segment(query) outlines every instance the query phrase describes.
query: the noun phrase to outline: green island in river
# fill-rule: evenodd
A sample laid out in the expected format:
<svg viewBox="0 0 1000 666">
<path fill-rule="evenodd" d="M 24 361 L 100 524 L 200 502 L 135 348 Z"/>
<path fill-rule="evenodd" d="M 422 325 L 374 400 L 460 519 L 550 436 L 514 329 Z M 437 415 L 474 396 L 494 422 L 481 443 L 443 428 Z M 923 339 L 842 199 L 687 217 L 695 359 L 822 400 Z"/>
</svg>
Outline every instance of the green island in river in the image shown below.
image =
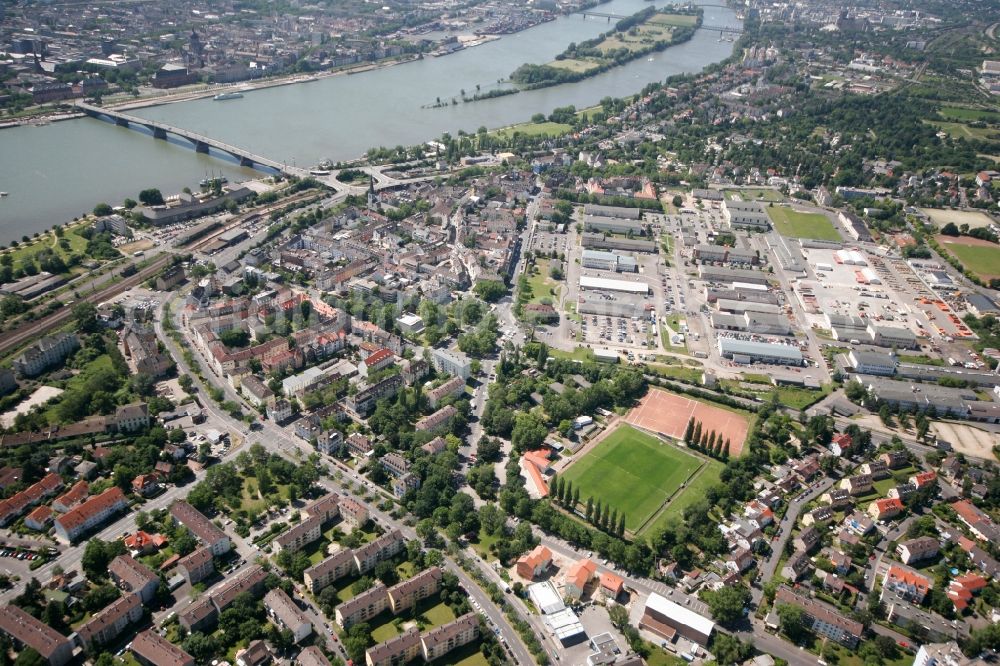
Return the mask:
<svg viewBox="0 0 1000 666">
<path fill-rule="evenodd" d="M 649 7 L 629 17 L 620 20 L 613 29 L 594 38 L 577 44 L 571 44 L 551 62 L 542 65 L 525 63 L 511 74 L 510 81 L 524 88 L 533 89 L 577 81 L 603 72 L 649 54 L 689 40 L 702 22 L 703 12 L 700 8 L 674 7 L 662 10 Z"/>
</svg>

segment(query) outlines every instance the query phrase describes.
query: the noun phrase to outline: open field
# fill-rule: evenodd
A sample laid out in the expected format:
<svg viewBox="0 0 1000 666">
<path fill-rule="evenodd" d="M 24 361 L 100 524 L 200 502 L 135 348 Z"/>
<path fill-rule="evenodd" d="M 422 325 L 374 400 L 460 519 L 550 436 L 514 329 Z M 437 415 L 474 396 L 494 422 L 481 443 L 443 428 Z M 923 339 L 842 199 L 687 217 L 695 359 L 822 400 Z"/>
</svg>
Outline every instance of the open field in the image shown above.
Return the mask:
<svg viewBox="0 0 1000 666">
<path fill-rule="evenodd" d="M 989 226 L 993 220 L 987 215 L 978 211 L 966 211 L 946 209 L 942 209 L 920 208 L 921 212 L 928 216 L 935 225 L 940 228 L 950 222 L 958 226 L 964 224 L 968 224 L 970 228 L 976 228 Z"/>
<path fill-rule="evenodd" d="M 562 476 L 580 490 L 582 500 L 591 497 L 605 505 L 624 513 L 626 530 L 633 531 L 642 526 L 690 477 L 703 463 L 697 458 L 628 426 L 619 426 L 592 450 L 567 468 Z"/>
<path fill-rule="evenodd" d="M 749 429 L 749 419 L 738 412 L 715 406 L 676 394 L 657 389 L 651 389 L 635 408 L 625 417 L 628 423 L 647 430 L 663 434 L 677 440 L 682 440 L 690 418 L 701 423 L 703 431 L 708 432 L 714 431 L 731 442 L 730 456 L 739 456 Z"/>
<path fill-rule="evenodd" d="M 528 282 L 531 292 L 530 303 L 541 303 L 543 299 L 548 299 L 554 304 L 558 301 L 559 295 L 560 284 L 549 276 L 550 264 L 549 260 L 539 260 L 528 275 Z"/>
<path fill-rule="evenodd" d="M 838 241 L 842 238 L 829 219 L 824 214 L 799 212 L 785 206 L 773 206 L 766 209 L 778 233 L 786 237 Z"/>
<path fill-rule="evenodd" d="M 940 235 L 936 237 L 939 244 L 950 253 L 954 255 L 967 269 L 977 274 L 980 278 L 987 280 L 1000 276 L 1000 245 L 979 239 L 967 237 L 954 237 Z"/>
<path fill-rule="evenodd" d="M 1000 112 L 988 110 L 946 106 L 938 110 L 939 115 L 947 120 L 952 120 L 962 122 L 976 121 L 993 122 L 1000 122 Z"/>
<path fill-rule="evenodd" d="M 591 69 L 598 67 L 598 63 L 588 60 L 567 58 L 560 60 L 554 60 L 548 63 L 549 66 L 563 69 L 574 72 L 585 72 Z"/>
<path fill-rule="evenodd" d="M 719 461 L 707 461 L 702 469 L 698 472 L 681 492 L 658 514 L 642 529 L 641 534 L 652 534 L 664 526 L 673 518 L 682 516 L 685 509 L 699 500 L 704 498 L 709 487 L 720 483 L 720 473 L 724 466 Z"/>
<path fill-rule="evenodd" d="M 994 139 L 1000 136 L 1000 131 L 988 128 L 972 127 L 960 122 L 945 122 L 935 121 L 931 123 L 936 127 L 945 132 L 954 138 L 979 139 Z"/>
<path fill-rule="evenodd" d="M 659 13 L 651 17 L 647 23 L 652 24 L 675 26 L 694 26 L 697 22 L 697 15 L 669 14 Z"/>
<path fill-rule="evenodd" d="M 992 447 L 1000 444 L 1000 435 L 990 433 L 970 425 L 951 422 L 937 421 L 931 423 L 931 431 L 937 438 L 950 444 L 955 451 L 970 456 L 989 460 L 993 460 Z"/>
<path fill-rule="evenodd" d="M 670 40 L 673 31 L 667 21 L 676 15 L 664 15 L 656 14 L 648 21 L 638 27 L 636 36 L 627 32 L 619 32 L 603 40 L 596 48 L 605 54 L 612 50 L 624 48 L 632 52 L 639 51 L 654 42 Z M 662 21 L 653 21 L 659 17 Z"/>
<path fill-rule="evenodd" d="M 498 136 L 510 137 L 519 132 L 528 136 L 546 136 L 557 137 L 568 133 L 573 129 L 570 125 L 562 123 L 548 122 L 541 123 L 527 122 L 500 129 L 495 132 Z"/>
</svg>

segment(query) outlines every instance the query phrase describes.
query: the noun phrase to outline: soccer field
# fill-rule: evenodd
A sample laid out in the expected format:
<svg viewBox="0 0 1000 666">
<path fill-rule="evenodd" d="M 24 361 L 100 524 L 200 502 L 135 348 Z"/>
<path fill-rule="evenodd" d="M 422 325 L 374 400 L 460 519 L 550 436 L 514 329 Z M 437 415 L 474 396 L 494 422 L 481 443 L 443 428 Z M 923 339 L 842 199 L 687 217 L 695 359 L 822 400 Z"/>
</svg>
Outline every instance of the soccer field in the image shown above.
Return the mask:
<svg viewBox="0 0 1000 666">
<path fill-rule="evenodd" d="M 982 279 L 987 280 L 1000 276 L 1000 246 L 989 242 L 965 237 L 961 238 L 939 235 L 937 239 L 941 246 L 956 257 L 964 266 Z"/>
<path fill-rule="evenodd" d="M 633 532 L 643 525 L 703 463 L 699 459 L 628 426 L 621 425 L 582 458 L 571 465 L 562 475 L 562 479 L 571 481 L 574 488 L 578 488 L 582 503 L 590 497 L 624 514 L 626 529 Z"/>
<path fill-rule="evenodd" d="M 782 235 L 787 237 L 837 241 L 843 239 L 826 216 L 821 214 L 799 212 L 787 207 L 779 206 L 768 206 L 766 209 L 777 231 Z"/>
</svg>

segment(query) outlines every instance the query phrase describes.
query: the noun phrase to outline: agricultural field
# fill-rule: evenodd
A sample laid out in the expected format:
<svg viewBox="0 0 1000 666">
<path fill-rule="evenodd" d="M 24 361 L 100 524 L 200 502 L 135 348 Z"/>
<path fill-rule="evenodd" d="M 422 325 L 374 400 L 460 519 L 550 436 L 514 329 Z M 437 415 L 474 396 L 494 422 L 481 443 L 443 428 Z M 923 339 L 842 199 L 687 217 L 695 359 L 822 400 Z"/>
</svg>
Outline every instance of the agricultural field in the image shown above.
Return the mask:
<svg viewBox="0 0 1000 666">
<path fill-rule="evenodd" d="M 939 235 L 937 240 L 941 247 L 953 255 L 968 269 L 984 280 L 1000 277 L 1000 245 L 983 240 L 967 237 L 955 237 Z"/>
<path fill-rule="evenodd" d="M 1000 136 L 1000 131 L 992 129 L 979 127 L 972 127 L 966 124 L 959 122 L 951 122 L 933 121 L 933 125 L 955 138 L 978 139 L 995 139 Z"/>
<path fill-rule="evenodd" d="M 592 497 L 624 514 L 626 529 L 634 532 L 644 525 L 704 463 L 699 459 L 673 446 L 660 441 L 631 427 L 622 425 L 612 432 L 593 449 L 566 469 L 561 477 L 573 483 L 574 488 L 579 488 L 581 499 Z"/>
<path fill-rule="evenodd" d="M 778 233 L 786 237 L 836 241 L 841 240 L 841 237 L 829 219 L 824 214 L 799 212 L 785 206 L 773 206 L 766 209 Z"/>
<path fill-rule="evenodd" d="M 947 209 L 941 209 L 921 208 L 920 211 L 929 217 L 932 223 L 939 228 L 950 222 L 958 226 L 964 224 L 968 224 L 969 228 L 976 228 L 989 226 L 992 222 L 992 219 L 984 213 L 977 211 L 967 211 Z"/>
</svg>

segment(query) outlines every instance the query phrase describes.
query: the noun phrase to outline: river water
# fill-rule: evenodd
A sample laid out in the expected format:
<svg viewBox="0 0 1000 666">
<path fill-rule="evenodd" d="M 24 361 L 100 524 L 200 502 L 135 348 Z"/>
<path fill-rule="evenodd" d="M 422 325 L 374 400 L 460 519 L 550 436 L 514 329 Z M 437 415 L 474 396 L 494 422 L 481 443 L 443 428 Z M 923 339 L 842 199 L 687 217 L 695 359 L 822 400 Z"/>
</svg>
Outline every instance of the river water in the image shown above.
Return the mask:
<svg viewBox="0 0 1000 666">
<path fill-rule="evenodd" d="M 494 128 L 525 121 L 536 112 L 547 113 L 559 106 L 587 107 L 607 96 L 619 97 L 633 94 L 647 84 L 675 74 L 697 71 L 730 55 L 733 44 L 706 30 L 699 30 L 690 41 L 579 82 L 470 103 L 428 109 L 440 97 L 444 101 L 480 89 L 489 90 L 524 62 L 548 62 L 571 42 L 581 42 L 611 28 L 609 21 L 572 15 L 450 55 L 425 59 L 348 76 L 329 77 L 312 82 L 251 91 L 243 99 L 221 102 L 205 99 L 134 110 L 130 113 L 201 133 L 280 161 L 306 168 L 324 159 L 342 160 L 359 157 L 371 146 L 411 145 L 463 129 L 472 133 L 481 126 Z M 10 194 L 0 200 L 0 244 L 72 219 L 103 200 L 114 205 L 148 187 L 159 187 L 166 195 L 196 184 L 207 175 L 223 173 L 233 182 L 260 174 L 216 157 L 194 153 L 182 142 L 157 141 L 144 134 L 87 117 L 38 127 L 26 126 L 0 131 L 0 189 Z M 643 0 L 613 0 L 594 11 L 629 15 L 649 5 Z M 706 25 L 739 25 L 735 15 L 729 8 L 705 7 Z"/>
</svg>

